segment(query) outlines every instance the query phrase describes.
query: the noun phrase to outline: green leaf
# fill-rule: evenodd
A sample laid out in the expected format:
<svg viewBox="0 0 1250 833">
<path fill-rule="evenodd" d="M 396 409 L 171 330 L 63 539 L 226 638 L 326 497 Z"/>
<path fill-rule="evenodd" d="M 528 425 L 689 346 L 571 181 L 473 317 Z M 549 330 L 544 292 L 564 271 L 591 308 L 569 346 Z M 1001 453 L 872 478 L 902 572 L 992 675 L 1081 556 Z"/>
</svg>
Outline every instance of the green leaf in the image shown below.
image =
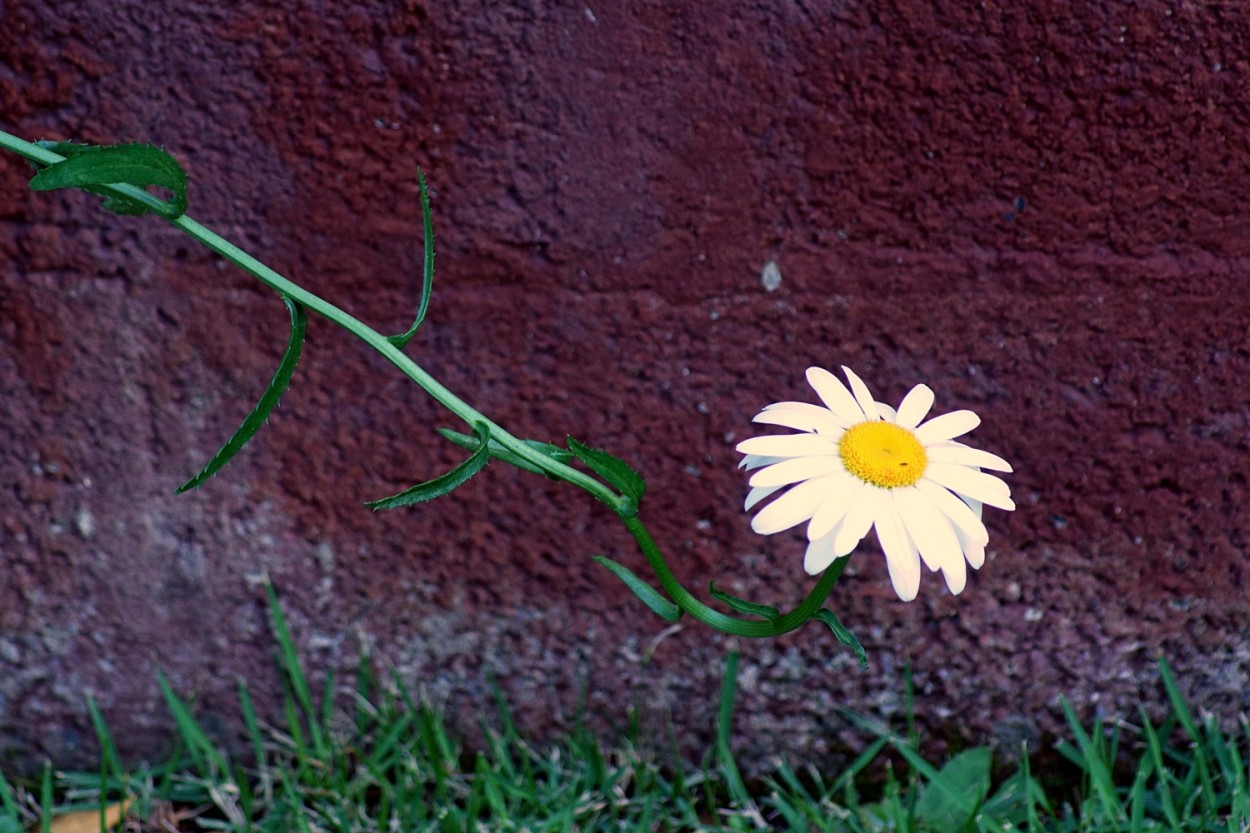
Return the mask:
<svg viewBox="0 0 1250 833">
<path fill-rule="evenodd" d="M 631 467 L 621 459 L 607 452 L 589 447 L 572 437 L 567 436 L 568 447 L 572 453 L 588 467 L 603 478 L 611 485 L 632 501 L 635 509 L 640 505 L 646 489 L 645 480 Z"/>
<path fill-rule="evenodd" d="M 813 618 L 822 622 L 829 626 L 838 640 L 852 650 L 859 659 L 861 667 L 866 670 L 868 666 L 866 654 L 861 644 L 851 631 L 846 628 L 832 611 L 828 609 L 822 609 L 815 614 Z"/>
<path fill-rule="evenodd" d="M 307 317 L 303 306 L 283 294 L 282 299 L 289 311 L 291 318 L 291 330 L 287 346 L 279 366 L 263 395 L 241 425 L 201 471 L 175 490 L 179 494 L 200 486 L 230 461 L 255 434 L 268 418 L 290 381 L 301 354 L 305 334 Z"/>
<path fill-rule="evenodd" d="M 365 503 L 374 510 L 390 509 L 427 501 L 446 495 L 466 482 L 489 463 L 489 430 L 484 423 L 475 423 L 474 428 L 478 438 L 478 446 L 471 456 L 450 471 L 432 480 L 417 484 L 401 492 L 389 497 Z"/>
<path fill-rule="evenodd" d="M 410 328 L 405 333 L 387 337 L 396 348 L 403 349 L 415 335 L 427 313 L 431 297 L 434 272 L 434 238 L 431 212 L 427 190 L 423 173 L 418 168 L 418 178 L 422 210 L 424 243 L 423 283 L 416 318 Z"/>
<path fill-rule="evenodd" d="M 991 750 L 986 747 L 977 747 L 960 753 L 943 766 L 934 780 L 925 787 L 917 803 L 915 812 L 919 821 L 929 829 L 937 831 L 954 831 L 966 829 L 974 814 L 984 801 L 990 787 Z"/>
<path fill-rule="evenodd" d="M 488 443 L 489 453 L 491 457 L 535 474 L 541 474 L 552 479 L 557 479 L 533 464 L 515 454 L 492 439 Z M 572 453 L 553 444 L 534 440 L 522 439 L 523 443 L 533 450 L 565 465 L 574 458 Z M 479 438 L 449 429 L 439 428 L 439 433 L 454 444 L 472 451 L 480 446 Z"/>
<path fill-rule="evenodd" d="M 743 614 L 761 617 L 771 622 L 780 618 L 780 613 L 777 608 L 770 606 L 751 602 L 718 590 L 713 581 L 709 585 L 709 591 L 712 596 L 726 605 L 735 612 Z"/>
<path fill-rule="evenodd" d="M 72 187 L 105 196 L 104 207 L 121 215 L 145 215 L 155 211 L 171 221 L 185 214 L 187 207 L 187 176 L 185 171 L 167 152 L 148 144 L 124 144 L 101 146 L 66 143 L 42 142 L 42 146 L 66 159 L 43 168 L 30 181 L 31 189 L 39 192 Z M 163 203 L 163 209 L 154 209 L 140 200 L 108 192 L 102 186 L 124 184 L 143 189 L 152 186 L 168 189 L 173 196 Z"/>
<path fill-rule="evenodd" d="M 681 609 L 652 586 L 641 579 L 626 567 L 604 556 L 595 556 L 591 559 L 606 568 L 624 583 L 640 600 L 665 621 L 676 622 L 682 614 Z"/>
</svg>

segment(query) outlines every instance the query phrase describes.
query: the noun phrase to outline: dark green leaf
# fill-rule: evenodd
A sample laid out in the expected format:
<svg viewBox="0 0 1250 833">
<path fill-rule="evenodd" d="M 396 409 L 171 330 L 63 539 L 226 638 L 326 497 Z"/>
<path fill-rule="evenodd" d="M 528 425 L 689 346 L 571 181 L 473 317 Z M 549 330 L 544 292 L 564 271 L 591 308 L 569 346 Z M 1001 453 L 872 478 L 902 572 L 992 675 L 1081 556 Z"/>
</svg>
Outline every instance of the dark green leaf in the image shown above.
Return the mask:
<svg viewBox="0 0 1250 833">
<path fill-rule="evenodd" d="M 843 625 L 833 612 L 827 609 L 822 609 L 815 614 L 813 618 L 818 620 L 829 626 L 838 640 L 843 644 L 849 647 L 857 656 L 863 669 L 867 669 L 868 665 L 866 654 L 862 646 L 854 634 Z"/>
<path fill-rule="evenodd" d="M 990 787 L 991 750 L 987 747 L 978 747 L 961 752 L 944 765 L 932 782 L 926 785 L 916 806 L 916 818 L 929 829 L 937 831 L 952 831 L 966 829 L 974 814 L 984 801 Z"/>
<path fill-rule="evenodd" d="M 552 477 L 538 467 L 510 451 L 493 439 L 488 442 L 490 456 L 529 472 Z M 563 464 L 567 464 L 573 457 L 571 452 L 553 444 L 534 440 L 522 439 L 523 443 L 535 451 Z M 454 444 L 472 451 L 479 447 L 480 441 L 476 437 L 440 427 L 439 433 Z"/>
<path fill-rule="evenodd" d="M 589 447 L 568 435 L 568 446 L 571 452 L 587 466 L 633 502 L 635 509 L 640 505 L 646 489 L 645 480 L 631 467 L 621 459 L 604 451 Z"/>
<path fill-rule="evenodd" d="M 751 602 L 731 595 L 717 589 L 712 581 L 709 586 L 709 591 L 712 596 L 738 613 L 757 616 L 773 622 L 781 617 L 778 608 L 770 606 Z"/>
<path fill-rule="evenodd" d="M 484 423 L 478 423 L 473 426 L 478 439 L 478 446 L 471 456 L 450 471 L 432 480 L 417 484 L 401 492 L 389 497 L 365 503 L 374 510 L 389 509 L 431 500 L 446 495 L 466 482 L 489 463 L 489 430 Z"/>
<path fill-rule="evenodd" d="M 416 333 L 427 313 L 431 295 L 434 273 L 434 239 L 431 213 L 428 194 L 423 174 L 418 168 L 418 178 L 422 210 L 424 242 L 423 275 L 423 283 L 416 317 L 412 325 L 405 333 L 388 337 L 389 341 L 396 347 L 401 349 L 406 346 Z"/>
<path fill-rule="evenodd" d="M 278 368 L 264 393 L 255 407 L 236 431 L 200 472 L 177 489 L 178 494 L 201 485 L 223 467 L 252 437 L 268 418 L 290 381 L 301 354 L 306 328 L 306 312 L 302 306 L 287 296 L 281 296 L 291 315 L 291 331 L 287 346 Z"/>
<path fill-rule="evenodd" d="M 183 168 L 165 151 L 148 144 L 126 144 L 101 146 L 45 142 L 40 145 L 66 158 L 40 170 L 31 180 L 30 187 L 37 192 L 66 188 L 77 188 L 106 197 L 104 207 L 119 214 L 140 215 L 151 213 L 154 209 L 140 200 L 104 191 L 101 186 L 124 184 L 143 189 L 154 186 L 169 190 L 173 196 L 156 212 L 173 221 L 185 213 L 187 206 L 187 177 Z"/>
<path fill-rule="evenodd" d="M 675 622 L 680 618 L 682 611 L 678 606 L 623 565 L 603 556 L 594 556 L 593 560 L 606 568 L 624 583 L 640 600 L 665 621 Z"/>
</svg>

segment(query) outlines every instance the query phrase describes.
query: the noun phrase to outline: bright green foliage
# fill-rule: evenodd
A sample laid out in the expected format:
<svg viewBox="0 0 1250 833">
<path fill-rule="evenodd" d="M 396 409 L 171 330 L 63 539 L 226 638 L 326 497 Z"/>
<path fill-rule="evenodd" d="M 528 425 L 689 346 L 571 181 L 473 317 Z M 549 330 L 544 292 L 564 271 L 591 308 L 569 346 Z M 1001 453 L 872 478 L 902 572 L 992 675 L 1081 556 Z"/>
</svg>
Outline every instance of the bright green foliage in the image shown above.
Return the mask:
<svg viewBox="0 0 1250 833">
<path fill-rule="evenodd" d="M 624 583 L 640 600 L 665 621 L 676 622 L 681 617 L 682 611 L 678 606 L 626 567 L 604 556 L 592 556 L 593 560 L 606 568 Z"/>
<path fill-rule="evenodd" d="M 182 167 L 165 151 L 148 144 L 125 144 L 97 146 L 64 142 L 42 142 L 40 146 L 66 158 L 62 161 L 42 168 L 30 181 L 31 189 L 37 191 L 76 188 L 105 196 L 104 208 L 125 215 L 143 215 L 155 212 L 172 221 L 185 214 L 187 207 L 187 176 Z M 152 186 L 168 189 L 173 195 L 158 210 L 143 202 L 112 191 L 105 191 L 101 187 L 119 184 L 130 185 L 141 189 Z"/>
<path fill-rule="evenodd" d="M 291 316 L 291 330 L 287 346 L 278 368 L 257 404 L 234 433 L 201 471 L 177 489 L 175 493 L 181 493 L 200 486 L 230 461 L 255 434 L 266 421 L 289 384 L 300 357 L 305 336 L 307 316 L 303 307 L 288 297 L 282 296 Z"/>
<path fill-rule="evenodd" d="M 569 435 L 567 439 L 569 450 L 589 468 L 628 498 L 632 502 L 633 514 L 636 514 L 646 490 L 645 480 L 631 467 L 621 459 L 607 452 L 587 446 Z"/>
<path fill-rule="evenodd" d="M 143 830 L 156 829 L 160 807 L 198 808 L 199 816 L 177 828 L 254 833 L 325 831 L 335 833 L 525 831 L 710 833 L 714 831 L 794 831 L 798 833 L 1125 833 L 1242 833 L 1249 816 L 1246 760 L 1250 734 L 1225 735 L 1211 719 L 1197 722 L 1163 662 L 1160 668 L 1174 709 L 1158 727 L 1146 719 L 1134 743 L 1120 743 L 1127 724 L 1109 729 L 1096 719 L 1087 729 L 1070 716 L 1076 741 L 1058 747 L 1085 775 L 1083 784 L 1061 783 L 1049 801 L 1024 755 L 1015 773 L 995 776 L 989 749 L 967 748 L 940 765 L 924 759 L 914 728 L 905 733 L 848 712 L 845 716 L 869 736 L 858 757 L 831 773 L 781 763 L 759 783 L 744 779 L 733 751 L 733 718 L 739 655 L 727 655 L 714 746 L 700 769 L 673 758 L 655 759 L 654 748 L 631 733 L 607 748 L 583 729 L 552 743 L 539 744 L 522 737 L 500 695 L 498 715 L 485 728 L 486 743 L 473 751 L 460 745 L 437 712 L 416 700 L 401 680 L 379 678 L 362 656 L 346 708 L 331 676 L 315 697 L 272 587 L 267 587 L 284 697 L 283 720 L 276 728 L 263 728 L 244 685 L 238 690 L 251 753 L 243 763 L 216 749 L 186 703 L 159 677 L 181 741 L 172 762 L 124 771 L 103 718 L 93 704 L 88 707 L 103 754 L 98 772 L 46 772 L 33 785 L 11 784 L 0 774 L 0 833 L 47 829 L 53 813 L 97 809 L 132 795 Z M 1140 762 L 1126 786 L 1123 765 L 1129 749 Z"/>
<path fill-rule="evenodd" d="M 366 503 L 371 508 L 376 510 L 389 509 L 431 500 L 445 495 L 462 485 L 487 465 L 490 459 L 489 448 L 490 431 L 484 423 L 477 423 L 474 428 L 479 441 L 478 446 L 471 456 L 450 471 L 432 480 L 417 484 L 401 492 L 389 497 Z"/>
</svg>

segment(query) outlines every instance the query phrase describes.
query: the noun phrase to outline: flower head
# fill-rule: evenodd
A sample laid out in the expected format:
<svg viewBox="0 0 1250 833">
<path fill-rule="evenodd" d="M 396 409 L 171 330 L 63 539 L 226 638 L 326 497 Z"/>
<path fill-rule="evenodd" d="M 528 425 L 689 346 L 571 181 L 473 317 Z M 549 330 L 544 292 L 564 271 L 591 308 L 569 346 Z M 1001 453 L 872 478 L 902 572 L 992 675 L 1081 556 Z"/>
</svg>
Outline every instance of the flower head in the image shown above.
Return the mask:
<svg viewBox="0 0 1250 833">
<path fill-rule="evenodd" d="M 874 526 L 886 558 L 893 587 L 903 601 L 914 599 L 918 591 L 921 560 L 932 570 L 941 570 L 952 593 L 959 594 L 966 584 L 966 563 L 977 569 L 983 564 L 988 533 L 981 519 L 983 503 L 1009 511 L 1015 508 L 1005 481 L 984 471 L 1012 472 L 1011 466 L 999 456 L 954 441 L 980 424 L 979 416 L 968 410 L 953 411 L 923 422 L 935 399 L 932 390 L 923 384 L 913 387 L 896 410 L 874 400 L 866 385 L 850 370 L 843 366 L 850 388 L 823 368 L 813 367 L 805 375 L 824 405 L 785 401 L 766 407 L 753 421 L 794 429 L 802 433 L 756 437 L 741 442 L 736 449 L 746 455 L 739 466 L 754 471 L 745 505 L 746 510 L 781 492 L 752 519 L 753 530 L 767 536 L 807 522 L 808 545 L 803 565 L 809 574 L 821 573 L 836 559 L 848 555 Z"/>
</svg>

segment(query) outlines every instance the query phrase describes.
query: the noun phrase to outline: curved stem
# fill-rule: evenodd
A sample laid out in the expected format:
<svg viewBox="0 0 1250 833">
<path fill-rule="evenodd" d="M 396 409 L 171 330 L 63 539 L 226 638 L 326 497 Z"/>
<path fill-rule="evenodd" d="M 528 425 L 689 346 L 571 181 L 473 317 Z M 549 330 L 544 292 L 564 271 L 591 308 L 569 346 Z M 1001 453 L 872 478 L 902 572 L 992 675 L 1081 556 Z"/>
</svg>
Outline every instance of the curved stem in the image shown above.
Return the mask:
<svg viewBox="0 0 1250 833">
<path fill-rule="evenodd" d="M 824 572 L 808 595 L 799 606 L 771 622 L 748 620 L 722 613 L 708 606 L 689 593 L 673 574 L 648 531 L 637 517 L 621 519 L 643 552 L 666 593 L 683 610 L 699 621 L 724 632 L 745 637 L 770 637 L 790 632 L 805 623 L 818 612 L 845 568 L 848 558 L 840 558 Z"/>
<path fill-rule="evenodd" d="M 612 490 L 597 479 L 534 450 L 447 389 L 383 335 L 340 308 L 291 281 L 187 215 L 165 220 L 210 250 L 227 259 L 272 289 L 346 330 L 378 352 L 441 404 L 470 425 L 486 424 L 492 440 L 540 470 L 579 487 L 610 507 L 626 526 L 644 554 L 664 590 L 677 605 L 699 621 L 724 632 L 747 637 L 777 636 L 795 629 L 817 614 L 842 572 L 848 559 L 840 559 L 823 574 L 800 606 L 772 621 L 755 621 L 721 613 L 695 598 L 676 578 L 646 528 L 637 517 L 634 502 Z M 0 146 L 43 166 L 63 161 L 63 156 L 0 130 Z M 124 184 L 101 186 L 101 191 L 114 193 L 149 207 L 158 216 L 165 216 L 165 203 L 143 189 Z"/>
</svg>

